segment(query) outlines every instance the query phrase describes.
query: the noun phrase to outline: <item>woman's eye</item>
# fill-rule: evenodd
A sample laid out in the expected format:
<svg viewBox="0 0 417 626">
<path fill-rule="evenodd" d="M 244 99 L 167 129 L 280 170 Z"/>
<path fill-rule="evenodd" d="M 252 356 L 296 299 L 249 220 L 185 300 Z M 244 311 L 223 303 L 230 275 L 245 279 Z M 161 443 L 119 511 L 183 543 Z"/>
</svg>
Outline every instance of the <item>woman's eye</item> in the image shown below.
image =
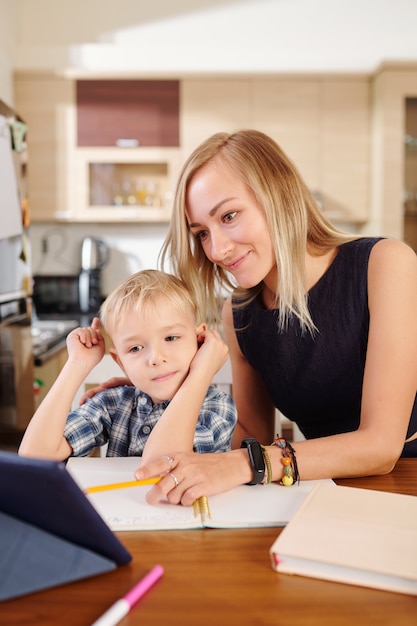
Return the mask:
<svg viewBox="0 0 417 626">
<path fill-rule="evenodd" d="M 233 220 L 237 213 L 236 211 L 232 211 L 234 212 L 225 213 L 227 214 L 223 215 L 223 218 L 222 218 L 224 222 L 229 222 Z"/>
</svg>

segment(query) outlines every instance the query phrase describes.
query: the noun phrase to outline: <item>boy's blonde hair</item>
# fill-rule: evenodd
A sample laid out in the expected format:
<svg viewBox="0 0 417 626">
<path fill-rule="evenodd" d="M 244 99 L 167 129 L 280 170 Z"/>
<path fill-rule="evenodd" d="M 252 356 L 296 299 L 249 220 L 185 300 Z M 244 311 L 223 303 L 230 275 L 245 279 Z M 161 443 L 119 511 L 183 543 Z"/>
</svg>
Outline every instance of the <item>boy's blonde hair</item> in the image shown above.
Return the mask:
<svg viewBox="0 0 417 626">
<path fill-rule="evenodd" d="M 304 330 L 314 331 L 314 323 L 308 310 L 305 275 L 305 252 L 319 256 L 330 249 L 359 237 L 343 233 L 334 227 L 323 215 L 316 201 L 295 166 L 272 138 L 256 130 L 242 130 L 234 133 L 217 133 L 205 141 L 193 152 L 184 165 L 178 181 L 169 232 L 162 248 L 160 259 L 162 268 L 169 264 L 173 272 L 184 281 L 195 297 L 199 310 L 210 318 L 218 319 L 221 294 L 237 287 L 226 272 L 207 258 L 200 243 L 189 230 L 186 216 L 188 188 L 195 174 L 203 167 L 214 160 L 234 173 L 248 188 L 265 214 L 275 255 L 278 280 L 276 287 L 276 305 L 279 309 L 278 328 L 283 329 L 293 314 L 298 318 Z M 252 300 L 262 290 L 262 283 L 250 289 L 238 289 L 237 294 L 244 303 Z"/>
<path fill-rule="evenodd" d="M 196 305 L 189 291 L 181 280 L 170 274 L 157 270 L 142 270 L 130 276 L 111 292 L 100 308 L 100 320 L 105 330 L 110 334 L 117 330 L 117 326 L 126 311 L 139 311 L 144 308 L 164 306 L 161 300 L 168 301 L 173 307 L 182 312 L 190 312 L 196 320 L 197 314 Z"/>
</svg>

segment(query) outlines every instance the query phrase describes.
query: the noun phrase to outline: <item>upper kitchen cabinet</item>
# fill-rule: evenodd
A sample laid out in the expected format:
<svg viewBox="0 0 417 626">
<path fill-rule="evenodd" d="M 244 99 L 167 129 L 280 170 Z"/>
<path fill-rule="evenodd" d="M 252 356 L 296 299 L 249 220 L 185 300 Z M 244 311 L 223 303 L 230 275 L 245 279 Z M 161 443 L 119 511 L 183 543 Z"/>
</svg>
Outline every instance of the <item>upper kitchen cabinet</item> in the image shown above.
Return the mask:
<svg viewBox="0 0 417 626">
<path fill-rule="evenodd" d="M 108 146 L 127 147 L 179 147 L 179 81 L 137 80 L 77 80 L 76 86 L 77 130 L 77 143 L 79 147 Z"/>
<path fill-rule="evenodd" d="M 318 188 L 322 198 L 323 210 L 330 220 L 362 224 L 368 220 L 370 209 L 370 131 L 371 122 L 369 77 L 362 78 L 328 79 L 321 81 L 321 112 L 320 119 L 321 135 L 320 178 Z"/>
<path fill-rule="evenodd" d="M 367 220 L 369 212 L 369 139 L 370 130 L 369 77 L 348 77 L 337 79 L 329 77 L 290 77 L 274 79 L 257 79 L 253 81 L 253 103 L 252 126 L 272 136 L 294 162 L 305 180 L 320 201 L 324 212 L 330 221 L 360 224 Z"/>
<path fill-rule="evenodd" d="M 76 115 L 77 143 L 74 153 L 74 180 L 72 205 L 77 208 L 75 217 L 76 221 L 168 221 L 171 213 L 171 202 L 177 167 L 179 136 L 179 81 L 139 80 L 77 80 L 76 85 Z"/>
<path fill-rule="evenodd" d="M 381 66 L 372 81 L 373 131 L 372 141 L 373 145 L 372 160 L 371 159 L 373 186 L 372 217 L 379 223 L 384 234 L 405 240 L 413 246 L 417 246 L 417 220 L 414 214 L 414 198 L 417 191 L 417 175 L 416 170 L 417 162 L 414 151 L 414 132 L 417 132 L 417 123 L 415 103 L 417 96 L 417 63 L 386 63 Z"/>
<path fill-rule="evenodd" d="M 84 207 L 77 215 L 78 220 L 100 219 L 104 221 L 131 219 L 141 221 L 168 221 L 171 213 L 171 201 L 174 179 L 173 167 L 179 143 L 179 83 L 175 80 L 77 80 L 76 85 L 76 104 L 77 146 L 75 160 L 77 186 L 74 188 L 73 205 Z"/>
<path fill-rule="evenodd" d="M 251 86 L 251 126 L 271 136 L 293 161 L 311 189 L 317 191 L 320 181 L 320 153 L 321 147 L 320 124 L 320 85 L 317 79 L 289 79 L 255 79 Z"/>
<path fill-rule="evenodd" d="M 251 86 L 248 80 L 229 78 L 225 79 L 186 79 L 181 82 L 181 110 L 180 114 L 181 126 L 181 143 L 183 158 L 187 158 L 200 143 L 216 132 L 232 132 L 240 128 L 247 128 L 250 120 L 250 102 Z"/>
<path fill-rule="evenodd" d="M 126 81 L 122 80 L 100 81 L 79 81 L 51 76 L 17 74 L 16 79 L 16 99 L 26 113 L 31 134 L 31 154 L 30 197 L 33 222 L 59 220 L 79 222 L 168 221 L 170 217 L 172 193 L 178 166 L 179 116 L 179 90 L 177 81 Z"/>
<path fill-rule="evenodd" d="M 213 133 L 221 131 L 231 132 L 243 128 L 257 128 L 272 136 L 294 161 L 309 186 L 321 200 L 324 211 L 331 221 L 360 225 L 369 219 L 371 106 L 369 101 L 370 81 L 369 76 L 296 76 L 185 78 L 181 81 L 103 80 L 74 80 L 54 76 L 18 73 L 16 77 L 16 105 L 29 125 L 31 153 L 30 194 L 33 221 L 63 220 L 80 222 L 169 221 L 172 196 L 182 164 L 195 147 Z"/>
<path fill-rule="evenodd" d="M 212 134 L 219 131 L 231 132 L 244 128 L 254 128 L 262 131 L 273 137 L 295 163 L 309 186 L 320 200 L 324 211 L 330 220 L 360 224 L 367 220 L 369 212 L 369 138 L 370 130 L 369 77 L 346 77 L 339 79 L 313 76 L 281 77 L 264 78 L 184 80 L 181 84 L 181 145 L 184 159 L 202 141 Z"/>
<path fill-rule="evenodd" d="M 60 212 L 68 210 L 70 178 L 68 174 L 72 167 L 71 156 L 71 148 L 74 136 L 73 116 L 75 95 L 74 84 L 70 81 L 48 74 L 30 72 L 16 74 L 14 83 L 16 107 L 28 125 L 28 139 L 30 143 L 30 166 L 28 170 L 28 193 L 32 221 L 51 221 L 57 219 Z"/>
</svg>

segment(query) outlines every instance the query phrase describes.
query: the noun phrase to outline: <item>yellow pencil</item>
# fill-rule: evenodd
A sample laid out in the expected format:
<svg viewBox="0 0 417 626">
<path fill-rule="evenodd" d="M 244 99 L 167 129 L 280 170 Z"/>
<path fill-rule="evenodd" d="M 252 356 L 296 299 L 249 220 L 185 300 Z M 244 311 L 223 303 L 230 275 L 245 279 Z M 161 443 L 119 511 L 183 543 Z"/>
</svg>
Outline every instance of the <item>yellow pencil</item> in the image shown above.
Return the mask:
<svg viewBox="0 0 417 626">
<path fill-rule="evenodd" d="M 158 483 L 162 477 L 151 478 L 142 480 L 138 480 L 125 482 L 115 483 L 104 485 L 100 485 L 89 487 L 84 490 L 85 493 L 91 493 L 109 490 L 125 488 L 135 487 L 154 484 Z"/>
</svg>

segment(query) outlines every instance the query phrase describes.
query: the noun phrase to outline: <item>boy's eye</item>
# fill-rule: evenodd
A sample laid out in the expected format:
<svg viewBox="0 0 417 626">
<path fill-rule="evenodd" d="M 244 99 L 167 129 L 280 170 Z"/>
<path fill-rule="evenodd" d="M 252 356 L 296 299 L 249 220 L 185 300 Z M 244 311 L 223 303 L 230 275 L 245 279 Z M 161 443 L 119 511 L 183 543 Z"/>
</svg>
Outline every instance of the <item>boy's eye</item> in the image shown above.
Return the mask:
<svg viewBox="0 0 417 626">
<path fill-rule="evenodd" d="M 170 342 L 176 341 L 178 338 L 178 336 L 167 336 L 165 340 L 165 341 Z"/>
<path fill-rule="evenodd" d="M 133 353 L 141 351 L 143 348 L 143 346 L 138 345 L 136 346 L 132 346 L 134 347 L 130 348 L 129 352 Z"/>
</svg>

